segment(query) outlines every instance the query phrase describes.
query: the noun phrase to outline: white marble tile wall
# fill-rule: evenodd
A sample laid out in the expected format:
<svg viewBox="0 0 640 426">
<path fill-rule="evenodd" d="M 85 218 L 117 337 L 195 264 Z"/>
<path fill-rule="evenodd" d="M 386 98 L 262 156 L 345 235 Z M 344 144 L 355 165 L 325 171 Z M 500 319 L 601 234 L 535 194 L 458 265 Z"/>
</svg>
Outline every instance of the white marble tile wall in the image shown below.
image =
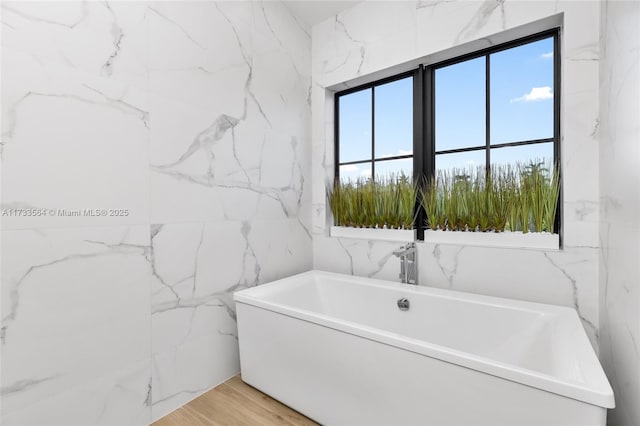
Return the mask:
<svg viewBox="0 0 640 426">
<path fill-rule="evenodd" d="M 2 234 L 2 425 L 48 424 L 147 424 L 238 372 L 236 327 L 232 291 L 311 269 L 310 80 L 310 36 L 279 2 L 2 2 L 2 209 L 44 209 L 44 216 L 1 216 Z M 127 215 L 103 216 L 72 215 L 76 209 L 128 209 Z"/>
<path fill-rule="evenodd" d="M 40 228 L 2 231 L 2 327 L 1 331 L 2 375 L 2 425 L 43 424 L 145 424 L 151 420 L 150 305 L 149 301 L 151 264 L 148 225 L 117 226 L 108 227 Z"/>
<path fill-rule="evenodd" d="M 599 44 L 599 3 L 589 1 L 559 1 L 555 2 L 492 0 L 478 1 L 421 0 L 414 2 L 363 2 L 313 27 L 312 34 L 312 66 L 313 88 L 312 115 L 312 143 L 314 268 L 385 278 L 397 279 L 400 262 L 389 253 L 400 245 L 383 242 L 337 239 L 328 236 L 325 185 L 333 174 L 333 119 L 332 94 L 327 88 L 407 63 L 477 39 L 485 46 L 495 34 L 544 19 L 562 20 L 562 156 L 564 195 L 563 215 L 564 251 L 510 250 L 491 248 L 418 244 L 421 284 L 472 292 L 570 306 L 577 309 L 593 344 L 597 348 L 599 323 L 598 308 L 599 196 L 598 184 Z"/>
<path fill-rule="evenodd" d="M 56 2 L 2 2 L 2 208 L 43 208 L 46 216 L 32 217 L 6 215 L 1 218 L 3 229 L 28 229 L 40 227 L 108 226 L 122 224 L 142 224 L 148 222 L 149 212 L 148 182 L 149 119 L 147 63 L 146 57 L 148 39 L 145 27 L 146 3 Z M 127 216 L 72 216 L 72 211 L 78 209 L 121 209 L 129 209 Z M 57 209 L 68 211 L 67 215 Z"/>
<path fill-rule="evenodd" d="M 161 416 L 239 371 L 234 308 L 230 297 L 233 291 L 311 268 L 310 213 L 304 206 L 310 201 L 309 142 L 310 39 L 281 4 L 273 2 L 197 2 L 186 7 L 180 2 L 157 2 L 149 9 L 148 22 L 154 43 L 150 49 L 151 148 L 150 205 L 155 266 L 152 282 L 153 374 L 153 419 Z"/>
<path fill-rule="evenodd" d="M 614 426 L 636 425 L 640 423 L 640 316 L 640 226 L 637 221 L 640 216 L 640 72 L 640 3 L 631 1 L 607 1 L 602 3 L 600 82 L 601 109 L 600 132 L 600 194 L 601 198 L 600 235 L 602 247 L 600 260 L 601 358 L 616 395 L 616 409 L 611 412 L 608 423 Z"/>
</svg>

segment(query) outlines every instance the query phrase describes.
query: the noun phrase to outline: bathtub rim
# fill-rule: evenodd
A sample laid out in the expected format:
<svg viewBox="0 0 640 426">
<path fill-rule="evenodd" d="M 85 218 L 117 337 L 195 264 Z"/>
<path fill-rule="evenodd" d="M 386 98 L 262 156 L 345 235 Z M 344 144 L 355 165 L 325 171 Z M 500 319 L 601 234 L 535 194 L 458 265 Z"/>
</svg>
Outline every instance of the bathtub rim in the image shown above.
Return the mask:
<svg viewBox="0 0 640 426">
<path fill-rule="evenodd" d="M 387 281 L 316 270 L 306 272 L 235 292 L 233 298 L 236 303 L 242 303 L 335 330 L 436 359 L 558 395 L 601 407 L 610 409 L 615 407 L 613 391 L 589 342 L 583 329 L 580 338 L 586 342 L 586 348 L 592 352 L 586 356 L 597 362 L 599 369 L 590 382 L 592 386 L 573 381 L 565 380 L 543 373 L 443 346 L 423 341 L 396 333 L 336 318 L 315 312 L 261 299 L 260 294 L 268 292 L 271 287 L 305 279 L 328 278 L 346 280 L 361 284 L 387 289 L 391 288 L 414 294 L 423 294 L 495 306 L 516 308 L 530 311 L 550 313 L 560 316 L 570 316 L 582 326 L 575 310 L 569 307 L 559 306 L 462 292 L 424 286 L 416 286 Z"/>
</svg>

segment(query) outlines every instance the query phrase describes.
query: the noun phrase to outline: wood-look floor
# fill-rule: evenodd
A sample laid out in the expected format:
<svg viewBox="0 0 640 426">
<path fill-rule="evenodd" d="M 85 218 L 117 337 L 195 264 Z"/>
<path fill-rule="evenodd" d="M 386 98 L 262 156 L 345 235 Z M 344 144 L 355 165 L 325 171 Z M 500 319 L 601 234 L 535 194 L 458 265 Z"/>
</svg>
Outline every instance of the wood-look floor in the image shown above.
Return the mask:
<svg viewBox="0 0 640 426">
<path fill-rule="evenodd" d="M 152 424 L 152 426 L 203 426 L 232 425 L 236 426 L 277 425 L 289 426 L 294 425 L 318 425 L 315 422 L 243 382 L 239 374 Z"/>
</svg>

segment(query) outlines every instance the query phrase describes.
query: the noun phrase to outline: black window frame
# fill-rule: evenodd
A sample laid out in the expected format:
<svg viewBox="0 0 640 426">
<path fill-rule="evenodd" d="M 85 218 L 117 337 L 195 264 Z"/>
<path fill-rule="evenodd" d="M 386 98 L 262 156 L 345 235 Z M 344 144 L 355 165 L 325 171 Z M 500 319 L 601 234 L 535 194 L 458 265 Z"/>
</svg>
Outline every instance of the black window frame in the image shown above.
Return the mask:
<svg viewBox="0 0 640 426">
<path fill-rule="evenodd" d="M 560 188 L 555 220 L 555 227 L 560 239 L 560 247 L 562 247 L 562 216 L 563 202 L 561 155 L 560 143 L 561 139 L 560 109 L 561 103 L 561 77 L 560 28 L 554 28 L 449 59 L 426 65 L 421 65 L 416 69 L 334 93 L 334 148 L 335 182 L 340 182 L 339 170 L 341 165 L 372 162 L 372 177 L 375 174 L 375 148 L 375 91 L 372 89 L 372 150 L 371 159 L 367 160 L 339 163 L 339 97 L 412 76 L 413 76 L 413 176 L 415 182 L 419 183 L 435 175 L 435 155 L 462 152 L 476 151 L 484 149 L 486 153 L 486 169 L 490 170 L 490 155 L 492 149 L 553 142 L 554 163 L 558 165 Z M 554 53 L 553 57 L 554 109 L 553 138 L 514 141 L 492 145 L 490 139 L 490 121 L 491 117 L 490 106 L 490 55 L 547 38 L 553 38 Z M 485 56 L 485 145 L 438 151 L 435 151 L 435 71 L 441 68 L 474 59 Z M 426 215 L 416 199 L 416 228 L 418 240 L 424 240 L 425 221 Z M 406 155 L 384 159 L 410 158 L 412 155 Z"/>
<path fill-rule="evenodd" d="M 375 178 L 375 165 L 376 161 L 388 161 L 393 160 L 415 158 L 415 149 L 416 143 L 415 139 L 416 117 L 414 112 L 414 120 L 413 124 L 414 130 L 413 153 L 405 155 L 391 156 L 376 158 L 375 151 L 375 88 L 390 83 L 410 77 L 413 77 L 414 90 L 413 93 L 414 109 L 416 99 L 415 84 L 418 70 L 416 69 L 355 87 L 338 92 L 334 94 L 334 150 L 335 180 L 339 182 L 339 172 L 340 166 L 349 165 L 371 163 L 371 176 Z M 339 154 L 340 150 L 339 139 L 340 130 L 339 126 L 340 120 L 339 98 L 346 95 L 369 89 L 371 89 L 371 157 L 368 159 L 349 161 L 341 163 Z M 415 168 L 413 174 L 415 175 Z"/>
</svg>

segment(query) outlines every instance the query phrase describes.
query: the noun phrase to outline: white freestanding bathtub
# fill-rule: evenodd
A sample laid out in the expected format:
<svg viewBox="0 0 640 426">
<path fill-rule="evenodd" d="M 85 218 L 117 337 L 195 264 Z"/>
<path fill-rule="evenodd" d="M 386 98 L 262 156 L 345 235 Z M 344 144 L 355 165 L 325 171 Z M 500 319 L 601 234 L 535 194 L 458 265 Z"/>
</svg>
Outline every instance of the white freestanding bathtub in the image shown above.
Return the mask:
<svg viewBox="0 0 640 426">
<path fill-rule="evenodd" d="M 321 423 L 329 425 L 555 425 L 605 425 L 607 409 L 615 407 L 613 393 L 575 311 L 569 308 L 517 301 L 316 271 L 312 271 L 235 293 L 237 310 L 242 380 Z M 397 301 L 402 298 L 409 300 L 409 310 L 400 310 Z"/>
</svg>

